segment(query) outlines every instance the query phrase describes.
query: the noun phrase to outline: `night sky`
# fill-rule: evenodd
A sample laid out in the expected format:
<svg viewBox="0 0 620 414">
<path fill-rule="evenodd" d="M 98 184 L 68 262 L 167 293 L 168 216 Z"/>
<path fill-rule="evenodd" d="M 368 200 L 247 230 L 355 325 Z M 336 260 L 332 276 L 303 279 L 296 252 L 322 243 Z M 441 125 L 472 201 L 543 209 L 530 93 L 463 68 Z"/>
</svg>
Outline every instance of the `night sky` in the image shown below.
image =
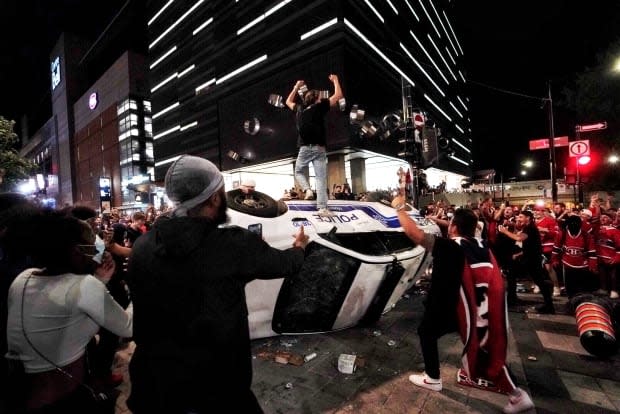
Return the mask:
<svg viewBox="0 0 620 414">
<path fill-rule="evenodd" d="M 548 176 L 547 151 L 528 152 L 528 140 L 548 137 L 549 132 L 547 107 L 542 108 L 543 98 L 548 95 L 547 82 L 551 80 L 553 101 L 560 102 L 562 88 L 573 80 L 575 74 L 595 64 L 597 54 L 604 52 L 609 44 L 620 37 L 620 0 L 595 0 L 585 3 L 572 0 L 526 0 L 518 2 L 508 2 L 493 0 L 454 0 L 456 12 L 451 14 L 451 22 L 465 53 L 470 102 L 470 112 L 476 169 L 494 168 L 508 177 L 517 175 L 520 161 L 527 157 L 534 158 L 538 166 L 534 174 Z M 63 29 L 94 38 L 99 35 L 126 0 L 85 1 L 81 0 L 3 0 L 0 9 L 5 22 L 0 28 L 0 80 L 2 84 L 0 115 L 17 121 L 24 112 L 45 114 L 49 107 L 49 52 Z M 570 135 L 579 121 L 569 112 L 557 105 L 554 109 L 555 136 Z M 13 28 L 9 29 L 8 20 Z"/>
</svg>

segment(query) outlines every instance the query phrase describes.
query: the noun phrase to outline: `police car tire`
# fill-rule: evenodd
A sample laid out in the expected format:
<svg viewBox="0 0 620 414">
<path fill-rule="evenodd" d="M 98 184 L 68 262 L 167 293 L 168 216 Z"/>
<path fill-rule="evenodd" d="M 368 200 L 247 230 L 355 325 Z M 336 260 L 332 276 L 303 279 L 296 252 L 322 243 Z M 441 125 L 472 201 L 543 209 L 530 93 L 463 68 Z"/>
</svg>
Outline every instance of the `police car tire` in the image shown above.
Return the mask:
<svg viewBox="0 0 620 414">
<path fill-rule="evenodd" d="M 258 217 L 276 217 L 280 214 L 277 201 L 272 198 L 268 195 L 261 192 L 256 191 L 253 193 L 253 197 L 256 202 L 257 206 L 251 206 L 244 204 L 245 194 L 240 189 L 236 189 L 227 192 L 227 201 L 228 207 L 236 211 L 246 214 Z"/>
</svg>

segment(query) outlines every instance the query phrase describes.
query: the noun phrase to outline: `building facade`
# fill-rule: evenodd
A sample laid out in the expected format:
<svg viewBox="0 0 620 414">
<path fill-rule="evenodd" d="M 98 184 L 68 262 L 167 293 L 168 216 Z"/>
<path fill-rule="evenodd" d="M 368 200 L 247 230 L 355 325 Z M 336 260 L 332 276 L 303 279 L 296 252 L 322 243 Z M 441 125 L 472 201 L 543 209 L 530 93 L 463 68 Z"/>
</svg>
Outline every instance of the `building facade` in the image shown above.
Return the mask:
<svg viewBox="0 0 620 414">
<path fill-rule="evenodd" d="M 339 75 L 346 100 L 339 111 L 332 111 L 328 117 L 329 176 L 345 177 L 345 162 L 378 154 L 398 158 L 421 157 L 406 146 L 425 143 L 422 138 L 439 138 L 440 149 L 436 156 L 424 159 L 422 163 L 469 176 L 472 164 L 470 123 L 463 65 L 463 52 L 450 22 L 450 2 L 437 0 L 316 0 L 253 1 L 155 0 L 147 4 L 149 56 L 156 179 L 161 179 L 172 162 L 185 152 L 209 158 L 227 172 L 278 160 L 290 159 L 291 165 L 296 152 L 296 132 L 293 115 L 282 103 L 297 80 L 304 79 L 310 88 L 331 91 L 327 75 L 334 73 Z M 414 114 L 422 115 L 423 128 L 417 123 L 417 135 L 413 127 Z M 422 151 L 430 152 L 437 147 L 422 145 Z"/>
</svg>

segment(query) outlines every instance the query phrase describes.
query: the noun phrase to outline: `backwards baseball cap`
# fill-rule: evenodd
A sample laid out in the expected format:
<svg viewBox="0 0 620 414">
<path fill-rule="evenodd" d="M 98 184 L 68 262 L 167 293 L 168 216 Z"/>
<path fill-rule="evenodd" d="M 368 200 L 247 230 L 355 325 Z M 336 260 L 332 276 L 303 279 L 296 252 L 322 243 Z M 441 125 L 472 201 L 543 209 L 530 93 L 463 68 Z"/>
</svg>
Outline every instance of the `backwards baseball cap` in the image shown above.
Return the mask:
<svg viewBox="0 0 620 414">
<path fill-rule="evenodd" d="M 254 179 L 248 178 L 246 178 L 242 180 L 241 185 L 244 186 L 252 187 L 256 187 L 256 183 Z"/>
<path fill-rule="evenodd" d="M 203 158 L 189 155 L 183 155 L 173 163 L 168 170 L 165 177 L 165 187 L 168 198 L 175 203 L 175 208 L 172 214 L 175 216 L 187 216 L 187 211 L 209 199 L 215 193 L 224 185 L 223 176 L 216 166 L 211 162 Z"/>
</svg>

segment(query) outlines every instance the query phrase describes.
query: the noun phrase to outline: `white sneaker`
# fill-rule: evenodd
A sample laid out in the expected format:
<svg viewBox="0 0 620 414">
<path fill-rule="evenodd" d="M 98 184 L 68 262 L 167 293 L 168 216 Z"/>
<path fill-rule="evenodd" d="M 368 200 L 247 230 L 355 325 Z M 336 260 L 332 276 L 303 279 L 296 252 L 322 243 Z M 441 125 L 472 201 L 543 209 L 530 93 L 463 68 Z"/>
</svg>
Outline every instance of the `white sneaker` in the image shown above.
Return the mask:
<svg viewBox="0 0 620 414">
<path fill-rule="evenodd" d="M 518 396 L 509 395 L 509 401 L 507 405 L 503 408 L 503 412 L 509 414 L 517 413 L 525 411 L 534 408 L 534 404 L 530 397 L 523 389 L 517 388 L 519 392 Z"/>
<path fill-rule="evenodd" d="M 609 297 L 612 299 L 616 299 L 620 297 L 619 293 L 617 291 L 613 290 L 611 290 Z"/>
<path fill-rule="evenodd" d="M 537 294 L 540 293 L 540 287 L 539 289 L 538 285 L 535 285 L 533 289 L 533 293 Z"/>
<path fill-rule="evenodd" d="M 553 296 L 555 297 L 559 297 L 561 295 L 561 291 L 559 287 L 558 286 L 554 286 L 553 289 Z"/>
<path fill-rule="evenodd" d="M 333 211 L 332 213 L 328 208 L 320 208 L 318 211 L 318 215 L 322 217 L 333 217 L 334 215 Z"/>
<path fill-rule="evenodd" d="M 442 379 L 431 379 L 425 372 L 420 375 L 410 375 L 409 380 L 414 384 L 420 387 L 433 391 L 442 391 Z"/>
<path fill-rule="evenodd" d="M 305 192 L 305 195 L 304 200 L 313 200 L 314 198 L 314 194 L 312 190 L 311 189 L 307 189 Z"/>
</svg>

